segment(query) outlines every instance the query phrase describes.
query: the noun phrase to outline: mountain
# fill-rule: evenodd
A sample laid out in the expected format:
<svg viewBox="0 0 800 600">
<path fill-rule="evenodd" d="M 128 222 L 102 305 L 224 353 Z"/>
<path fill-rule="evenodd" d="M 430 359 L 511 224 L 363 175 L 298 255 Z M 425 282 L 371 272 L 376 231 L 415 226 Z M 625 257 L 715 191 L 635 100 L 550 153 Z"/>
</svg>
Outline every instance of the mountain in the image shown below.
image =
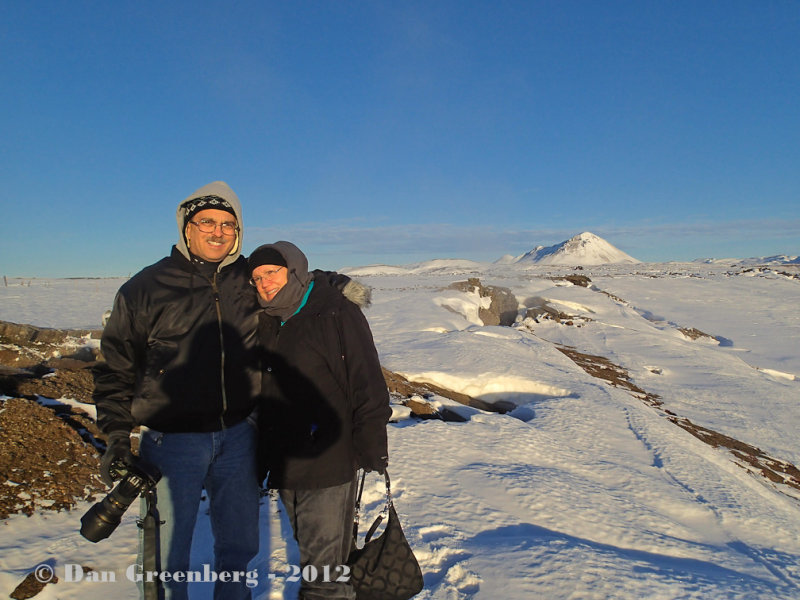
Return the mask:
<svg viewBox="0 0 800 600">
<path fill-rule="evenodd" d="M 795 265 L 800 264 L 800 257 L 796 256 L 778 255 L 765 257 L 757 257 L 741 260 L 739 264 L 748 265 Z"/>
<path fill-rule="evenodd" d="M 427 261 L 400 266 L 380 264 L 357 267 L 345 267 L 339 271 L 353 277 L 360 277 L 380 275 L 397 275 L 420 274 L 426 273 L 431 274 L 472 273 L 481 268 L 484 264 L 466 259 L 435 259 Z"/>
<path fill-rule="evenodd" d="M 691 262 L 706 264 L 724 264 L 746 266 L 770 266 L 793 265 L 800 265 L 800 257 L 796 256 L 779 255 L 764 257 L 752 257 L 743 259 L 739 258 L 707 258 L 697 259 Z"/>
<path fill-rule="evenodd" d="M 566 241 L 549 247 L 539 246 L 520 256 L 513 258 L 505 256 L 499 260 L 505 263 L 531 263 L 549 265 L 594 265 L 616 263 L 636 263 L 640 261 L 623 252 L 605 240 L 589 232 L 584 232 Z"/>
</svg>

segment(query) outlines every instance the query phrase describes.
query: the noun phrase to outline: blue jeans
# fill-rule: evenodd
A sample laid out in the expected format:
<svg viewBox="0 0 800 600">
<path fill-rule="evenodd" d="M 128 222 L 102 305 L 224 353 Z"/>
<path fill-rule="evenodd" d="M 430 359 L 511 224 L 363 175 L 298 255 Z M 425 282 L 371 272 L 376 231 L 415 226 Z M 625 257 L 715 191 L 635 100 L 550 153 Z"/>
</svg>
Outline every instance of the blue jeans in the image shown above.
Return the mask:
<svg viewBox="0 0 800 600">
<path fill-rule="evenodd" d="M 211 433 L 164 433 L 152 430 L 143 430 L 139 451 L 141 458 L 157 467 L 163 475 L 156 488 L 156 504 L 161 525 L 159 532 L 160 541 L 161 571 L 172 573 L 190 571 L 190 553 L 203 487 L 208 494 L 210 523 L 214 539 L 214 574 L 239 572 L 238 582 L 231 578 L 225 583 L 217 581 L 214 588 L 214 600 L 251 599 L 244 574 L 248 571 L 248 562 L 258 553 L 259 537 L 258 527 L 259 497 L 256 461 L 256 426 L 246 420 L 232 427 Z M 167 580 L 163 584 L 165 600 L 188 600 L 188 583 Z M 143 553 L 140 535 L 140 565 Z M 140 514 L 144 515 L 145 506 L 143 501 Z M 196 566 L 193 570 L 202 572 L 202 566 Z"/>
<path fill-rule="evenodd" d="M 299 600 L 323 600 L 330 599 L 355 600 L 355 590 L 349 583 L 335 581 L 343 572 L 339 567 L 345 564 L 351 549 L 357 485 L 358 479 L 354 477 L 353 481 L 340 485 L 322 489 L 300 490 L 281 489 L 279 493 L 293 529 L 294 536 L 298 544 L 301 569 L 311 564 L 315 567 L 318 575 L 316 582 L 302 579 Z M 323 573 L 329 573 L 328 581 L 324 581 Z"/>
</svg>

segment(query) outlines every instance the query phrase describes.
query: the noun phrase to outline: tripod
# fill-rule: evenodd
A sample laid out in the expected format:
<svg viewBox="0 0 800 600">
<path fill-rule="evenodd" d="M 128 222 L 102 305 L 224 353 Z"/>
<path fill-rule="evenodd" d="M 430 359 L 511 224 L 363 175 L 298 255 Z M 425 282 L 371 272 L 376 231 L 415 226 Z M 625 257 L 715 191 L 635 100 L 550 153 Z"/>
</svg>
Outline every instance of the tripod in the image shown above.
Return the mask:
<svg viewBox="0 0 800 600">
<path fill-rule="evenodd" d="M 143 531 L 143 574 L 160 573 L 161 564 L 160 541 L 160 526 L 161 522 L 159 519 L 156 500 L 156 493 L 154 487 L 147 490 L 144 495 L 146 506 L 146 512 L 144 518 L 138 521 L 138 525 Z M 142 584 L 144 600 L 162 600 L 165 594 L 159 578 L 151 575 L 144 577 Z"/>
</svg>

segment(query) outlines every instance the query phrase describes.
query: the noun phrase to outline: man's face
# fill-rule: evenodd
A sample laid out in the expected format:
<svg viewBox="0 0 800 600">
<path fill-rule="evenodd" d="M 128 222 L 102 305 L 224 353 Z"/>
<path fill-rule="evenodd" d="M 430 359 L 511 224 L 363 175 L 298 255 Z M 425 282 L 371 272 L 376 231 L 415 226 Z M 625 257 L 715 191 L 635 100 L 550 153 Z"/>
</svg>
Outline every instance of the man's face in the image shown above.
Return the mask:
<svg viewBox="0 0 800 600">
<path fill-rule="evenodd" d="M 220 262 L 231 253 L 237 240 L 236 219 L 230 212 L 214 209 L 207 209 L 197 212 L 186 225 L 185 235 L 191 252 L 199 258 L 208 262 Z M 222 224 L 226 224 L 227 231 L 223 231 Z M 210 229 L 209 234 L 200 229 Z M 234 230 L 229 230 L 232 223 Z"/>
<path fill-rule="evenodd" d="M 286 267 L 273 265 L 262 265 L 252 270 L 252 279 L 261 298 L 266 301 L 272 301 L 280 290 L 288 283 L 288 270 Z"/>
</svg>

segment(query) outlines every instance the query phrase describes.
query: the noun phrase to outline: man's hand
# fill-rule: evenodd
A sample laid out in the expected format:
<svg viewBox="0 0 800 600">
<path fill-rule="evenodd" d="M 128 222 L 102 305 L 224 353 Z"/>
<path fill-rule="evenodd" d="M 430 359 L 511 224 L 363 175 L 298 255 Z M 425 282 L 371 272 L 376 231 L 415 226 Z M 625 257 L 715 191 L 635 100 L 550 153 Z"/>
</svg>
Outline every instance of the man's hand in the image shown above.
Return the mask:
<svg viewBox="0 0 800 600">
<path fill-rule="evenodd" d="M 101 459 L 100 466 L 100 472 L 102 480 L 110 487 L 114 480 L 120 478 L 124 473 L 124 469 L 120 470 L 119 465 L 125 465 L 134 464 L 137 460 L 133 455 L 131 451 L 130 436 L 129 432 L 123 431 L 114 431 L 108 435 L 107 448 Z"/>
</svg>

